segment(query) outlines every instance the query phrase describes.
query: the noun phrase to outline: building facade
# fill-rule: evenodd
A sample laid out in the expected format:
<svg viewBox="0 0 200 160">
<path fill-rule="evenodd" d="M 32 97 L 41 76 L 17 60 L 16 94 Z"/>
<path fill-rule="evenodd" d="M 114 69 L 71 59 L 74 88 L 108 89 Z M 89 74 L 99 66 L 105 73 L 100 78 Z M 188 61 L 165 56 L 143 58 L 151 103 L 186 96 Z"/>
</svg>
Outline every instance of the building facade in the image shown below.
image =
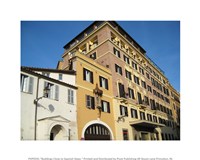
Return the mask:
<svg viewBox="0 0 200 160">
<path fill-rule="evenodd" d="M 21 67 L 21 130 L 21 140 L 77 140 L 78 135 L 77 128 L 77 116 L 76 97 L 77 87 L 74 86 L 75 82 L 75 71 L 67 71 L 52 69 L 35 68 L 25 67 Z M 68 84 L 68 82 L 72 84 Z"/>
<path fill-rule="evenodd" d="M 77 92 L 77 104 L 78 126 L 78 139 L 85 140 L 115 140 L 115 131 L 114 118 L 112 90 L 112 79 L 111 72 L 105 67 L 99 64 L 92 59 L 76 51 L 73 55 L 69 54 L 68 60 L 63 63 L 67 64 L 65 69 L 69 70 L 68 69 L 76 71 L 76 86 L 79 88 Z"/>
<path fill-rule="evenodd" d="M 76 79 L 76 84 L 79 88 L 77 93 L 78 129 L 78 139 L 102 139 L 131 140 L 175 140 L 180 139 L 180 94 L 173 88 L 162 70 L 146 55 L 146 51 L 125 31 L 114 21 L 96 21 L 88 27 L 68 43 L 64 47 L 65 51 L 63 55 L 63 61 L 58 62 L 57 68 L 64 70 L 74 70 L 77 72 Z M 99 135 L 102 127 L 108 132 L 107 138 Z M 99 102 L 93 108 L 89 105 L 93 103 L 92 98 Z M 97 95 L 95 91 L 104 94 Z M 99 96 L 103 99 L 98 100 Z M 107 108 L 105 113 L 104 106 Z M 93 97 L 88 99 L 88 96 Z M 86 134 L 92 134 L 90 136 Z"/>
</svg>

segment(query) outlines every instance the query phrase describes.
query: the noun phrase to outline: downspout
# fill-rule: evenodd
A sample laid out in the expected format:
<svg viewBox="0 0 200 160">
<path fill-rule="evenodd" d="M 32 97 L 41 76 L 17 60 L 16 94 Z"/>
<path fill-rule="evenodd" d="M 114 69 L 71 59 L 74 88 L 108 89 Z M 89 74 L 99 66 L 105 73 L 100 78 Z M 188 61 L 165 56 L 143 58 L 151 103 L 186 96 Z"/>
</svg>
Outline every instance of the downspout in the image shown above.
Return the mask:
<svg viewBox="0 0 200 160">
<path fill-rule="evenodd" d="M 35 116 L 34 129 L 34 140 L 37 140 L 37 115 L 38 101 L 39 96 L 38 98 L 38 96 L 39 92 L 38 94 L 39 90 L 39 79 L 40 79 L 38 76 L 37 82 L 37 86 L 36 95 L 36 99 L 34 100 L 35 106 Z"/>
</svg>

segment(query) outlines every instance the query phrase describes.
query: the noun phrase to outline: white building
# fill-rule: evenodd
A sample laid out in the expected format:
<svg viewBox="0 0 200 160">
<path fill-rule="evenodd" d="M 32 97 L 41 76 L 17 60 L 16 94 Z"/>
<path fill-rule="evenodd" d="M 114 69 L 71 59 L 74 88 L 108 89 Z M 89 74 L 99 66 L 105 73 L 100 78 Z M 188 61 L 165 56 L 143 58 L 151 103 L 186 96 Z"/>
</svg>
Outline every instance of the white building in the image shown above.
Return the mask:
<svg viewBox="0 0 200 160">
<path fill-rule="evenodd" d="M 76 93 L 77 87 L 73 85 L 75 85 L 75 71 L 67 71 L 52 69 L 35 68 L 25 67 L 21 67 L 21 140 L 77 140 L 77 120 Z"/>
</svg>

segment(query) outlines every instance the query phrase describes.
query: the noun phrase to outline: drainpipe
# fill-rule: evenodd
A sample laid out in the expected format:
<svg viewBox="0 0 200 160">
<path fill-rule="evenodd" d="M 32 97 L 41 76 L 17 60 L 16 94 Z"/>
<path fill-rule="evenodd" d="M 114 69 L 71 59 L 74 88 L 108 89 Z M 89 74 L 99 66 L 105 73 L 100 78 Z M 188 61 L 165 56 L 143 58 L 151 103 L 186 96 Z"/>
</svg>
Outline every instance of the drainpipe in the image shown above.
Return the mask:
<svg viewBox="0 0 200 160">
<path fill-rule="evenodd" d="M 68 129 L 69 135 L 68 140 L 71 140 L 71 129 Z"/>
<path fill-rule="evenodd" d="M 37 113 L 38 103 L 39 97 L 38 96 L 39 92 L 38 94 L 39 90 L 39 79 L 40 79 L 38 76 L 37 82 L 37 86 L 36 95 L 36 99 L 34 100 L 35 106 L 35 116 L 34 129 L 34 140 L 37 140 L 37 134 L 36 136 L 37 132 Z"/>
</svg>

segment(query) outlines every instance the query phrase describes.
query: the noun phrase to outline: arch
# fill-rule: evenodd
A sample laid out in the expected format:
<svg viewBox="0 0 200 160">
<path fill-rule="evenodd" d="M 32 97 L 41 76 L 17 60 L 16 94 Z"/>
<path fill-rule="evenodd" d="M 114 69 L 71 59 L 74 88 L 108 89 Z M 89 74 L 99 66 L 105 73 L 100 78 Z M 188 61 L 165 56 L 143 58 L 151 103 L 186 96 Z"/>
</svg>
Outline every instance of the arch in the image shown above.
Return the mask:
<svg viewBox="0 0 200 160">
<path fill-rule="evenodd" d="M 105 123 L 99 120 L 94 120 L 89 122 L 83 127 L 81 137 L 81 139 L 85 139 L 85 133 L 88 127 L 92 126 L 93 125 L 99 125 L 97 124 L 104 126 L 106 129 L 107 127 L 107 129 L 109 132 L 110 136 L 110 140 L 113 140 L 114 138 L 113 133 L 110 127 Z"/>
<path fill-rule="evenodd" d="M 50 131 L 50 135 L 49 139 L 52 140 L 62 140 L 66 139 L 66 132 L 65 128 L 61 125 L 57 124 L 53 126 Z"/>
</svg>

